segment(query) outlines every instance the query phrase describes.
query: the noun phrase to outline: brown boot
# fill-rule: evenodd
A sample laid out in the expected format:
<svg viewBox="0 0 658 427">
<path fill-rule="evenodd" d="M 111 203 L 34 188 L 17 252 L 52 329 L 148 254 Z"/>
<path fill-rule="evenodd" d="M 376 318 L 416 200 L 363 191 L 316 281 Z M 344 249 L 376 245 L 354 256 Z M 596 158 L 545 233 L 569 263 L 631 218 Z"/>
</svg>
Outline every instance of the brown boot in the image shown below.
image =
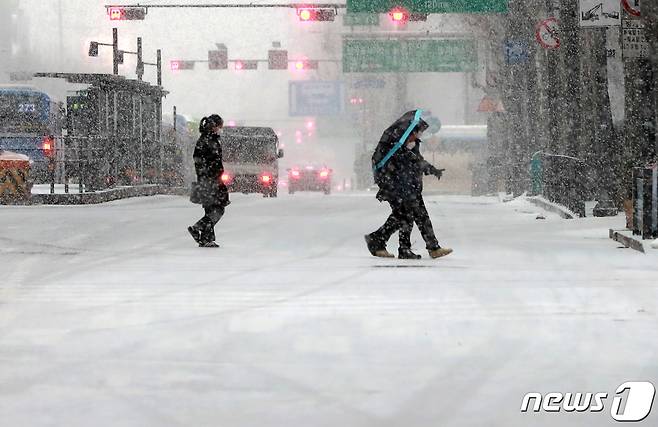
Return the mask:
<svg viewBox="0 0 658 427">
<path fill-rule="evenodd" d="M 450 248 L 439 248 L 432 250 L 428 250 L 428 252 L 431 258 L 435 259 L 443 257 L 448 255 L 454 251 Z"/>
<path fill-rule="evenodd" d="M 386 249 L 379 249 L 381 250 L 376 250 L 373 254 L 373 256 L 383 258 L 395 258 L 395 256 L 387 251 Z"/>
</svg>

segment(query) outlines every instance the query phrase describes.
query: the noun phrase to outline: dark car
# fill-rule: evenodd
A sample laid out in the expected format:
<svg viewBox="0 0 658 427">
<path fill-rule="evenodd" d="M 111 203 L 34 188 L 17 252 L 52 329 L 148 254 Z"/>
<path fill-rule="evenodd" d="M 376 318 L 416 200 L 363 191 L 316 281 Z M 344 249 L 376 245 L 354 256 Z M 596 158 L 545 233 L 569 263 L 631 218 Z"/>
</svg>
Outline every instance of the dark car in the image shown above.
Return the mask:
<svg viewBox="0 0 658 427">
<path fill-rule="evenodd" d="M 324 166 L 307 166 L 305 167 L 295 167 L 288 169 L 288 188 L 289 194 L 293 194 L 298 191 L 321 191 L 327 194 L 331 194 L 332 178 L 333 170 Z"/>
</svg>

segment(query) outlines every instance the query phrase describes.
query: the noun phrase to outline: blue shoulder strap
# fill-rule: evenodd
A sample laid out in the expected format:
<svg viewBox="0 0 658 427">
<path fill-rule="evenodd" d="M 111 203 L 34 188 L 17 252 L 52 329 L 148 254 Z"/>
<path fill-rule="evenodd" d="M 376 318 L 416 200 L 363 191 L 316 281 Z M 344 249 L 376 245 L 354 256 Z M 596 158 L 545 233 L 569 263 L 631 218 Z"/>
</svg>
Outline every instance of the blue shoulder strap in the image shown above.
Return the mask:
<svg viewBox="0 0 658 427">
<path fill-rule="evenodd" d="M 418 109 L 416 112 L 414 118 L 399 141 L 391 149 L 381 161 L 374 166 L 374 170 L 376 171 L 384 167 L 384 166 L 390 159 L 404 144 L 414 128 L 419 124 L 421 118 L 422 110 Z"/>
</svg>

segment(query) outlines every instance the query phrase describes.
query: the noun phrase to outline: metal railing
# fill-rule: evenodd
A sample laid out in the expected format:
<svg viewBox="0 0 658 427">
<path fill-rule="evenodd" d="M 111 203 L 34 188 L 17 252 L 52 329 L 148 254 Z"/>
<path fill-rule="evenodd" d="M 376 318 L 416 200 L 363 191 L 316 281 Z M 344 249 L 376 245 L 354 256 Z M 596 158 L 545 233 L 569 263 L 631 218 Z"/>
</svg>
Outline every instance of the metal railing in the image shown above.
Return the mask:
<svg viewBox="0 0 658 427">
<path fill-rule="evenodd" d="M 131 140 L 114 137 L 98 136 L 77 137 L 73 136 L 51 137 L 55 146 L 46 151 L 40 146 L 27 147 L 25 143 L 7 144 L 4 150 L 17 152 L 28 156 L 32 159 L 31 175 L 30 182 L 38 184 L 50 184 L 50 193 L 54 195 L 57 184 L 63 184 L 65 193 L 71 193 L 71 184 L 77 185 L 77 193 L 89 192 L 107 189 L 119 185 L 163 184 L 174 186 L 182 183 L 184 174 L 183 170 L 182 159 L 172 159 L 173 155 L 158 143 L 148 140 L 138 146 L 131 144 Z M 25 140 L 25 136 L 8 137 L 3 135 L 4 140 L 14 138 Z"/>
</svg>

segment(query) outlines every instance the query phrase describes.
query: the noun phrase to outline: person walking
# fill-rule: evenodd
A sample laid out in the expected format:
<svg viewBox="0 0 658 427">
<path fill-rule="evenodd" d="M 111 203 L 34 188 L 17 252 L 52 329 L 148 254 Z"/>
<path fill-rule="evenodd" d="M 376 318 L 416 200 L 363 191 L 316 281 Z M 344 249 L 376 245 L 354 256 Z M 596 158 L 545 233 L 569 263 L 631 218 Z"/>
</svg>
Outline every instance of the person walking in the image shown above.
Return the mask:
<svg viewBox="0 0 658 427">
<path fill-rule="evenodd" d="M 420 151 L 421 139 L 417 138 L 415 146 L 411 151 L 415 154 L 416 158 L 414 162 L 416 176 L 412 188 L 417 189 L 414 200 L 410 202 L 410 209 L 413 217 L 413 221 L 417 226 L 426 245 L 426 248 L 431 258 L 439 258 L 447 255 L 451 253 L 453 249 L 447 248 L 441 248 L 435 234 L 431 220 L 422 195 L 423 185 L 423 176 L 428 175 L 434 175 L 439 181 L 443 173 L 443 169 L 438 169 L 430 163 L 425 160 Z M 421 259 L 421 256 L 416 254 L 411 251 L 411 235 L 413 224 L 411 226 L 400 229 L 399 236 L 399 258 L 408 259 Z"/>
<path fill-rule="evenodd" d="M 221 178 L 224 172 L 220 134 L 223 127 L 223 120 L 217 113 L 202 119 L 199 126 L 200 136 L 196 144 L 193 156 L 197 179 L 197 183 L 193 186 L 191 200 L 202 205 L 205 215 L 193 225 L 188 227 L 188 231 L 194 240 L 198 243 L 199 247 L 210 248 L 218 247 L 214 230 L 215 226 L 225 213 L 225 207 L 230 204 L 228 190 Z"/>
<path fill-rule="evenodd" d="M 421 135 L 429 126 L 421 117 L 422 110 L 414 110 L 406 113 L 392 125 L 385 130 L 372 158 L 375 181 L 379 188 L 376 198 L 381 202 L 385 201 L 390 204 L 391 213 L 385 223 L 376 231 L 364 236 L 368 250 L 373 256 L 388 258 L 395 257 L 386 249 L 386 243 L 395 232 L 400 232 L 400 244 L 397 256 L 402 259 L 420 259 L 411 250 L 410 236 L 414 222 L 417 223 L 426 242 L 429 255 L 433 258 L 439 258 L 453 252 L 448 248 L 442 248 L 435 236 L 422 196 L 422 179 L 424 174 L 433 174 L 440 178 L 442 172 L 424 160 L 420 153 L 418 145 Z"/>
</svg>

